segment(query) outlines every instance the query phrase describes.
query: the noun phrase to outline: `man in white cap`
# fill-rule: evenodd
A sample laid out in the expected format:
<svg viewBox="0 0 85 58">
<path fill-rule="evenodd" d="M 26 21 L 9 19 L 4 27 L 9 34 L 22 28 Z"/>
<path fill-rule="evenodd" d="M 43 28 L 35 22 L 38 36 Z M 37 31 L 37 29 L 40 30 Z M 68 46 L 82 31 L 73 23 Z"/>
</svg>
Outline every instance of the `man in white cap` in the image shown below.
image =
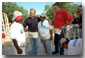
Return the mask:
<svg viewBox="0 0 85 58">
<path fill-rule="evenodd" d="M 41 40 L 45 50 L 45 53 L 48 55 L 52 55 L 51 46 L 51 41 L 49 41 L 53 39 L 52 36 L 52 29 L 48 21 L 48 19 L 47 21 L 45 16 L 46 16 L 43 12 L 40 16 L 41 21 L 38 23 L 38 30 L 40 37 Z"/>
<path fill-rule="evenodd" d="M 25 51 L 24 53 L 25 49 L 25 34 L 24 30 L 23 25 L 19 23 L 22 19 L 22 13 L 18 11 L 14 11 L 13 14 L 13 19 L 11 20 L 15 20 L 14 21 L 11 26 L 10 29 L 11 37 L 13 44 L 13 45 L 15 49 L 13 50 L 15 50 L 15 54 L 18 55 L 25 55 Z"/>
</svg>

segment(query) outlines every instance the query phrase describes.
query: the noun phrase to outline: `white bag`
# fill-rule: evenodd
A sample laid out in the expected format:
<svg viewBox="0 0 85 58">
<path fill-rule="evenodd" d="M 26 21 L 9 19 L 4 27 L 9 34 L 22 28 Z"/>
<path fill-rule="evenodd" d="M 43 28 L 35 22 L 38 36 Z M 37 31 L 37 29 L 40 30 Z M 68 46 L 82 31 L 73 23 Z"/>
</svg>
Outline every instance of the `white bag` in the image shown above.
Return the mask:
<svg viewBox="0 0 85 58">
<path fill-rule="evenodd" d="M 58 28 L 57 30 L 55 27 L 54 31 L 55 33 L 60 35 L 62 31 L 62 30 Z"/>
</svg>

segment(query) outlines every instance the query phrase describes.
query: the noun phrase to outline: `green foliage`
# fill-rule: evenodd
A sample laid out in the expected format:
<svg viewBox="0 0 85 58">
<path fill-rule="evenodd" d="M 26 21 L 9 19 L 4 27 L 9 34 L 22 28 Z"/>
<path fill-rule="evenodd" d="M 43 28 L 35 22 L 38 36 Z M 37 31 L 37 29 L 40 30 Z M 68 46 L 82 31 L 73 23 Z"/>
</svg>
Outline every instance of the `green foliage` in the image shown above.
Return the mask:
<svg viewBox="0 0 85 58">
<path fill-rule="evenodd" d="M 17 10 L 22 12 L 23 14 L 23 18 L 22 22 L 23 24 L 23 20 L 28 17 L 28 11 L 22 7 L 18 6 L 16 3 L 8 2 L 3 2 L 2 5 L 2 12 L 7 14 L 9 19 L 9 22 L 12 22 L 13 12 Z M 61 4 L 61 8 L 67 10 L 72 16 L 72 14 L 77 12 L 77 10 L 82 9 L 82 5 L 78 5 L 74 4 L 71 2 L 60 2 Z M 53 6 L 47 5 L 46 4 L 45 8 L 44 12 L 45 11 L 48 18 L 52 20 L 52 24 L 53 23 L 55 14 L 55 12 L 53 8 Z M 39 16 L 38 13 L 36 16 L 40 17 Z"/>
<path fill-rule="evenodd" d="M 24 19 L 28 17 L 28 11 L 22 7 L 18 6 L 16 3 L 8 2 L 3 2 L 2 5 L 2 12 L 7 14 L 8 16 L 9 22 L 12 22 L 13 14 L 13 12 L 17 10 L 17 11 L 21 11 L 23 14 L 23 18 L 22 23 Z"/>
<path fill-rule="evenodd" d="M 60 2 L 61 4 L 61 8 L 66 10 L 72 15 L 74 13 L 78 13 L 76 12 L 80 9 L 82 9 L 82 5 L 73 4 L 72 2 Z M 47 17 L 50 17 L 48 18 L 52 20 L 52 24 L 53 23 L 55 14 L 55 12 L 53 8 L 53 6 L 47 5 L 46 4 L 45 9 Z"/>
</svg>

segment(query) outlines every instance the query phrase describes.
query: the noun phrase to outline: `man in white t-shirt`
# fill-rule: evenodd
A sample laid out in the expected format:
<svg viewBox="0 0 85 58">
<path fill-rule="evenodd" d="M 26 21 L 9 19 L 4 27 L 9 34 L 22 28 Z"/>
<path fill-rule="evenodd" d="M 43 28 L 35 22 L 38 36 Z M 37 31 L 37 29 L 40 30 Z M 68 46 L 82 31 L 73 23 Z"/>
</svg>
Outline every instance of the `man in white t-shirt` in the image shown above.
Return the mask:
<svg viewBox="0 0 85 58">
<path fill-rule="evenodd" d="M 48 21 L 48 20 L 45 19 L 45 14 L 43 12 L 40 16 L 41 21 L 38 23 L 38 30 L 40 38 L 45 49 L 45 53 L 48 55 L 51 55 L 52 54 L 51 47 L 51 41 L 49 40 L 52 40 L 52 32 L 51 27 Z"/>
<path fill-rule="evenodd" d="M 25 55 L 25 34 L 24 30 L 23 25 L 19 23 L 21 21 L 22 17 L 22 13 L 18 11 L 14 11 L 13 14 L 14 17 L 13 18 L 14 22 L 12 24 L 10 28 L 11 38 L 12 39 L 15 52 L 16 55 Z"/>
</svg>

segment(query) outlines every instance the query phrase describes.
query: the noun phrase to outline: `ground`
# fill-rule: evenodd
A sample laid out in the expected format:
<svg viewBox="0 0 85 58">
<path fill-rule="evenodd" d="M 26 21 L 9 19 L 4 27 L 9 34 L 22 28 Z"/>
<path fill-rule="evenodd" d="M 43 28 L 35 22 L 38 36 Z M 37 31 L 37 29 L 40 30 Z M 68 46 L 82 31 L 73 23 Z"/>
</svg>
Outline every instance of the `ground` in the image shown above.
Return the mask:
<svg viewBox="0 0 85 58">
<path fill-rule="evenodd" d="M 7 36 L 7 40 L 2 39 L 2 55 L 14 55 L 14 52 L 11 40 L 10 38 L 9 40 Z M 40 42 L 39 55 L 45 55 L 45 53 L 42 43 Z M 27 43 L 27 45 L 28 45 L 26 49 L 27 49 L 26 52 L 27 56 L 28 54 L 29 56 L 28 51 L 32 50 L 31 49 L 31 45 L 29 41 L 29 39 L 26 39 Z M 54 51 L 54 39 L 53 41 L 52 39 L 51 44 L 52 51 Z M 67 55 L 67 49 L 65 49 L 64 55 Z M 26 38 L 29 38 L 28 37 L 28 32 L 26 32 L 26 33 Z M 58 55 L 60 54 L 55 54 Z"/>
<path fill-rule="evenodd" d="M 2 49 L 2 55 L 14 55 L 14 53 L 13 46 L 3 46 Z M 40 55 L 46 55 L 44 51 L 44 49 L 42 43 L 40 43 L 39 54 Z M 27 49 L 28 51 L 26 51 L 29 56 L 28 52 L 29 51 L 31 50 L 31 44 L 28 44 Z M 54 50 L 54 45 L 53 41 L 51 41 L 51 46 L 53 52 Z M 67 50 L 66 48 L 64 54 L 67 55 Z M 55 54 L 58 55 L 60 54 Z M 11 45 L 11 42 L 10 43 Z"/>
</svg>

